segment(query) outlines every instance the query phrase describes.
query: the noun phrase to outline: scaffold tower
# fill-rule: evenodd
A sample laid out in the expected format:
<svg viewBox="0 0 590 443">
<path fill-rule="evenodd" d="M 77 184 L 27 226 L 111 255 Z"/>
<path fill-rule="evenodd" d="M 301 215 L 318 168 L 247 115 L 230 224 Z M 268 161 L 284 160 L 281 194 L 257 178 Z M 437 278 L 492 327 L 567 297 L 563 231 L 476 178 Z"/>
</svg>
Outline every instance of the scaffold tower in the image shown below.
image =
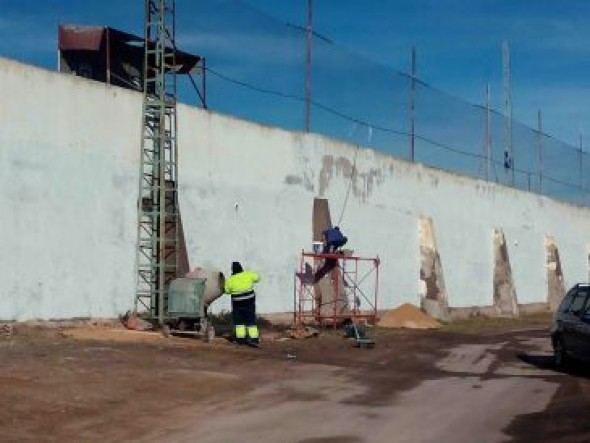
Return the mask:
<svg viewBox="0 0 590 443">
<path fill-rule="evenodd" d="M 143 80 L 143 120 L 139 182 L 137 242 L 137 282 L 135 304 L 135 311 L 147 311 L 151 319 L 163 325 L 165 316 L 169 283 L 177 276 L 179 244 L 179 216 L 177 196 L 177 126 L 176 111 L 177 93 L 176 89 L 175 0 L 145 0 L 145 46 Z"/>
<path fill-rule="evenodd" d="M 361 320 L 374 324 L 377 318 L 377 305 L 379 289 L 379 274 L 380 260 L 378 256 L 369 258 L 340 253 L 323 253 L 302 251 L 298 275 L 299 281 L 295 296 L 295 322 L 298 327 L 302 327 L 308 322 L 314 322 L 320 325 L 336 327 L 347 321 L 357 322 Z"/>
</svg>

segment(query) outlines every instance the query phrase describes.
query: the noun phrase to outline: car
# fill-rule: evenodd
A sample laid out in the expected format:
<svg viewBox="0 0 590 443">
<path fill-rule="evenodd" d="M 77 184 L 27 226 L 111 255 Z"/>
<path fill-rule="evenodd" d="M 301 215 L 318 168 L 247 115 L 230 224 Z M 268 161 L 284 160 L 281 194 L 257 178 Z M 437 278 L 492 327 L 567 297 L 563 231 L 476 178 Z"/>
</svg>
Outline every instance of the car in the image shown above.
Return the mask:
<svg viewBox="0 0 590 443">
<path fill-rule="evenodd" d="M 551 329 L 551 337 L 554 354 L 554 358 L 556 366 L 561 367 L 565 367 L 572 359 L 590 361 L 590 283 L 578 283 L 569 290 L 563 299 L 553 317 Z"/>
</svg>

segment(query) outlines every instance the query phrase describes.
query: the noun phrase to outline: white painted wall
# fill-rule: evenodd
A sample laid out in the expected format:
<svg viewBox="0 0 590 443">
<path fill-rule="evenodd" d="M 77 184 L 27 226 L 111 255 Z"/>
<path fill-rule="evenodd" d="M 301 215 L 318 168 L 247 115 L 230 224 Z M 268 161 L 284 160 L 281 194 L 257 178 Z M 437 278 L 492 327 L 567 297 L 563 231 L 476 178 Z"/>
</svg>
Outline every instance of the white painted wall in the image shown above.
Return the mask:
<svg viewBox="0 0 590 443">
<path fill-rule="evenodd" d="M 141 119 L 141 95 L 132 92 L 0 59 L 0 318 L 22 320 L 32 318 L 111 317 L 133 307 L 135 252 L 137 181 Z M 406 301 L 417 303 L 419 278 L 418 217 L 423 214 L 433 218 L 451 307 L 492 304 L 492 228 L 501 226 L 506 233 L 519 303 L 546 300 L 544 234 L 556 236 L 567 285 L 588 278 L 587 245 L 590 241 L 590 211 L 535 195 L 412 164 L 363 149 L 358 151 L 357 172 L 341 225 L 356 252 L 364 256 L 380 255 L 382 262 L 380 306 L 390 307 Z M 180 201 L 191 264 L 228 270 L 233 259 L 262 273 L 257 306 L 263 312 L 291 310 L 293 303 L 293 278 L 301 249 L 311 247 L 313 198 L 320 195 L 330 200 L 333 221 L 338 220 L 350 182 L 348 175 L 357 148 L 322 137 L 269 128 L 181 105 L 179 112 Z M 216 308 L 228 307 L 224 300 Z"/>
<path fill-rule="evenodd" d="M 137 183 L 135 166 L 139 157 L 133 146 L 133 133 L 139 134 L 141 126 L 141 108 L 137 107 L 138 101 L 125 91 L 4 60 L 0 60 L 0 294 L 0 319 L 61 318 L 84 316 L 110 317 L 126 309 L 133 299 L 133 274 Z"/>
</svg>

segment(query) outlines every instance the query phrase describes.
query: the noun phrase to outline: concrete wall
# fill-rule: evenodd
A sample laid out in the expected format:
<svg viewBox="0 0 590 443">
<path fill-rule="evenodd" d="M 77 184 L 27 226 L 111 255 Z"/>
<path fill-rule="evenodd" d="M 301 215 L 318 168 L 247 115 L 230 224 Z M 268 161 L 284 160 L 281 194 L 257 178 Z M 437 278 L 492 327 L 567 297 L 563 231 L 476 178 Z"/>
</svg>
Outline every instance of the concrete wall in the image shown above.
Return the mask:
<svg viewBox="0 0 590 443">
<path fill-rule="evenodd" d="M 0 59 L 0 264 L 0 318 L 8 319 L 47 318 L 64 318 L 80 316 L 112 316 L 128 307 L 133 296 L 133 280 L 137 179 L 138 150 L 133 147 L 133 133 L 139 133 L 141 126 L 141 110 L 138 99 L 121 90 Z"/>
<path fill-rule="evenodd" d="M 450 307 L 493 304 L 493 229 L 504 229 L 519 303 L 547 301 L 545 235 L 553 236 L 559 250 L 566 286 L 587 278 L 590 235 L 590 210 L 500 186 L 409 163 L 315 135 L 307 135 L 270 128 L 184 106 L 179 110 L 180 202 L 191 265 L 220 268 L 227 272 L 233 259 L 262 273 L 258 301 L 261 312 L 288 311 L 293 307 L 293 277 L 302 248 L 311 248 L 313 198 L 328 197 L 333 220 L 338 221 L 350 184 L 350 194 L 341 225 L 356 252 L 366 256 L 379 255 L 382 261 L 380 306 L 389 307 L 408 301 L 417 304 L 420 291 L 420 252 L 417 224 L 421 216 L 432 218 Z M 141 121 L 141 96 L 132 92 L 0 59 L 0 319 L 112 317 L 133 306 L 135 253 L 137 180 Z M 356 174 L 350 179 L 356 155 Z M 227 307 L 227 301 L 221 301 L 217 308 Z"/>
</svg>

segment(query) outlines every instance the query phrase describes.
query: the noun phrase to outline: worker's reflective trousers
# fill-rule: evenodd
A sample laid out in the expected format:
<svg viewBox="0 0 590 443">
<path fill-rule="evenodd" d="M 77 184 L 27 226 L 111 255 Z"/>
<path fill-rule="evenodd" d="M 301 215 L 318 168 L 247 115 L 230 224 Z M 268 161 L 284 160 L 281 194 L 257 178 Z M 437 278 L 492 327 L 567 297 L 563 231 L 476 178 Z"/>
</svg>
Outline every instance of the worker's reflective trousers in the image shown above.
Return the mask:
<svg viewBox="0 0 590 443">
<path fill-rule="evenodd" d="M 259 332 L 256 323 L 255 300 L 254 292 L 251 297 L 244 299 L 238 299 L 241 297 L 232 297 L 232 319 L 235 330 L 235 336 L 238 343 L 245 343 L 248 339 L 254 343 L 259 343 Z"/>
</svg>

